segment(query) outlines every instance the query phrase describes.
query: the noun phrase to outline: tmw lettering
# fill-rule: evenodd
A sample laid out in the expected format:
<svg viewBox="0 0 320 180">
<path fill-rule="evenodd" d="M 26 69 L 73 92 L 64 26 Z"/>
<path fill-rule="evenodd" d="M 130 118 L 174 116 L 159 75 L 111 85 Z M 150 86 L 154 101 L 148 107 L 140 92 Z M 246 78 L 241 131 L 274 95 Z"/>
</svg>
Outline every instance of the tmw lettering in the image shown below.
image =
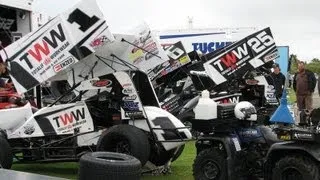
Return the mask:
<svg viewBox="0 0 320 180">
<path fill-rule="evenodd" d="M 30 69 L 33 69 L 33 66 L 29 59 L 31 55 L 31 57 L 39 62 L 40 62 L 48 56 L 51 52 L 49 46 L 55 49 L 57 48 L 59 44 L 58 41 L 63 42 L 67 39 L 66 38 L 62 28 L 61 24 L 59 24 L 57 25 L 58 31 L 57 31 L 54 29 L 49 32 L 49 37 L 45 36 L 42 40 L 41 43 L 39 42 L 35 44 L 34 44 L 33 48 L 29 49 L 23 56 L 18 59 L 21 61 L 25 61 Z"/>
<path fill-rule="evenodd" d="M 56 123 L 58 128 L 62 126 L 66 126 L 70 124 L 74 123 L 74 119 L 77 123 L 80 120 L 85 119 L 85 112 L 83 107 L 80 111 L 80 109 L 75 110 L 77 111 L 73 111 L 70 113 L 66 113 L 62 115 L 55 117 L 53 119 Z"/>
</svg>

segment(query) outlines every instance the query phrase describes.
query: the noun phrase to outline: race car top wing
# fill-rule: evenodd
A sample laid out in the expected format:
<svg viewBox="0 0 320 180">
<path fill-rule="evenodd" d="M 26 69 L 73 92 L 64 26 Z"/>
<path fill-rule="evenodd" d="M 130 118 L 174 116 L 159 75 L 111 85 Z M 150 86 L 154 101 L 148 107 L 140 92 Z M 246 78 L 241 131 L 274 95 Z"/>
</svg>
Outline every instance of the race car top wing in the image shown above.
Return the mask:
<svg viewBox="0 0 320 180">
<path fill-rule="evenodd" d="M 105 45 L 101 48 L 94 52 L 92 56 L 91 55 L 85 58 L 81 61 L 67 70 L 55 77 L 49 80 L 60 80 L 66 78 L 70 84 L 76 84 L 87 79 L 88 74 L 90 78 L 98 77 L 104 75 L 118 71 L 124 71 L 132 69 L 138 69 L 147 72 L 155 67 L 170 59 L 169 58 L 161 46 L 158 40 L 154 35 L 146 23 L 142 23 L 133 30 L 131 34 L 114 34 L 114 41 Z"/>
<path fill-rule="evenodd" d="M 35 31 L 32 32 L 4 49 L 0 54 L 5 61 L 7 62 L 10 75 L 18 93 L 23 93 L 45 81 L 72 66 L 84 58 L 90 55 L 105 44 L 114 41 L 114 38 L 109 29 L 104 17 L 95 0 L 82 0 L 69 10 L 57 16 Z"/>
<path fill-rule="evenodd" d="M 213 81 L 217 86 L 232 79 L 236 76 L 241 78 L 248 70 L 253 70 L 269 62 L 275 60 L 279 56 L 278 51 L 271 32 L 270 28 L 266 28 L 250 35 L 243 39 L 234 43 L 215 52 L 207 54 L 205 57 L 208 60 L 204 64 L 205 71 L 207 74 Z"/>
</svg>

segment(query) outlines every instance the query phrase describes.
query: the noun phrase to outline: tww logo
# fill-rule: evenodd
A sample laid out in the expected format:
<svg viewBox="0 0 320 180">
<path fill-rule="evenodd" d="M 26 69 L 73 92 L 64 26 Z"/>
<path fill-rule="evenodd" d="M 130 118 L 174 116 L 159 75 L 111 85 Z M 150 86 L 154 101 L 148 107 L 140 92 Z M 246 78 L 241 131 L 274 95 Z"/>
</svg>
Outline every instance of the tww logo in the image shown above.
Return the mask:
<svg viewBox="0 0 320 180">
<path fill-rule="evenodd" d="M 55 119 L 58 128 L 62 126 L 66 126 L 73 123 L 75 122 L 73 121 L 78 122 L 80 120 L 85 119 L 85 111 L 83 107 L 81 110 L 79 109 L 76 110 L 71 112 L 72 113 L 66 113 L 59 116 L 53 118 L 54 121 Z"/>
<path fill-rule="evenodd" d="M 221 58 L 212 64 L 216 66 L 221 70 L 219 71 L 222 71 L 229 68 L 236 69 L 237 67 L 237 62 L 245 57 L 249 54 L 248 51 L 247 44 L 245 43 L 243 43 L 242 46 L 239 46 L 234 49 L 236 50 L 231 50 L 233 51 L 227 53 L 221 57 L 219 57 Z"/>
<path fill-rule="evenodd" d="M 67 39 L 66 38 L 62 28 L 61 24 L 58 24 L 57 26 L 58 30 L 56 30 L 54 29 L 49 32 L 49 38 L 48 36 L 44 36 L 40 42 L 35 43 L 33 47 L 28 50 L 19 60 L 22 61 L 24 60 L 27 64 L 30 69 L 34 68 L 30 62 L 30 56 L 37 61 L 40 62 L 48 56 L 51 52 L 49 46 L 55 49 L 57 48 L 59 44 L 58 41 L 63 42 Z M 42 56 L 45 55 L 44 57 Z"/>
</svg>

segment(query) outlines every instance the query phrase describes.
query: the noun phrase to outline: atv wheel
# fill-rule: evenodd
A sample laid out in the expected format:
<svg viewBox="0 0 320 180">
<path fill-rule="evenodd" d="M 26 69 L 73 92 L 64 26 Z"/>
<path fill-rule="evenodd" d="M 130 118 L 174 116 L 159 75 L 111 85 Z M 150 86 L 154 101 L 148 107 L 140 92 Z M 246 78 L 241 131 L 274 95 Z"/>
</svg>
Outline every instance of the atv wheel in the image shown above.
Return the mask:
<svg viewBox="0 0 320 180">
<path fill-rule="evenodd" d="M 308 158 L 303 156 L 286 156 L 278 161 L 275 166 L 275 167 L 272 172 L 272 179 L 275 180 L 314 180 L 319 179 L 319 170 L 315 162 Z"/>
<path fill-rule="evenodd" d="M 12 165 L 13 161 L 12 149 L 11 148 L 9 144 L 5 138 L 1 136 L 0 137 L 0 167 L 7 169 L 10 169 Z"/>
<path fill-rule="evenodd" d="M 97 144 L 97 151 L 105 151 L 116 152 L 131 155 L 135 157 L 140 161 L 143 167 L 148 160 L 150 155 L 150 147 L 148 139 L 145 133 L 141 130 L 133 126 L 127 125 L 116 125 L 105 131 L 100 137 Z"/>
<path fill-rule="evenodd" d="M 223 153 L 220 151 L 216 149 L 207 149 L 202 151 L 197 155 L 197 156 L 194 162 L 193 167 L 193 175 L 196 180 L 225 180 L 227 176 L 226 161 Z"/>
<path fill-rule="evenodd" d="M 124 154 L 119 153 L 107 152 L 94 152 L 92 153 L 88 153 L 82 156 L 80 160 L 79 175 L 79 180 L 89 180 L 100 179 L 121 180 L 139 180 L 141 175 L 141 164 L 139 160 L 132 156 Z"/>
</svg>

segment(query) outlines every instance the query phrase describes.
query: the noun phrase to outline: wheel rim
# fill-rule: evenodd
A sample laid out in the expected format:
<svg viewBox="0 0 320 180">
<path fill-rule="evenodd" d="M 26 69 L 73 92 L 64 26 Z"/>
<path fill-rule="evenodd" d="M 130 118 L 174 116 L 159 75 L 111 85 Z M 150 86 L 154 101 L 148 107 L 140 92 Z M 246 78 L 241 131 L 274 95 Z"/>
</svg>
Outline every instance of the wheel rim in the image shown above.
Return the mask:
<svg viewBox="0 0 320 180">
<path fill-rule="evenodd" d="M 299 170 L 293 167 L 288 167 L 287 169 L 286 167 L 281 175 L 282 179 L 285 180 L 299 180 L 303 179 L 303 177 Z"/>
<path fill-rule="evenodd" d="M 116 144 L 116 152 L 121 153 L 130 154 L 130 146 L 128 141 L 127 140 L 123 140 L 119 142 Z"/>
<path fill-rule="evenodd" d="M 207 179 L 209 179 L 213 180 L 218 178 L 220 170 L 218 166 L 214 161 L 210 160 L 209 160 L 205 162 L 202 167 L 203 171 L 204 174 Z"/>
<path fill-rule="evenodd" d="M 121 153 L 131 155 L 131 150 L 130 145 L 128 139 L 127 139 L 123 137 L 119 136 L 116 138 L 112 139 L 111 143 L 107 145 L 106 151 L 111 150 L 113 152 Z"/>
</svg>

